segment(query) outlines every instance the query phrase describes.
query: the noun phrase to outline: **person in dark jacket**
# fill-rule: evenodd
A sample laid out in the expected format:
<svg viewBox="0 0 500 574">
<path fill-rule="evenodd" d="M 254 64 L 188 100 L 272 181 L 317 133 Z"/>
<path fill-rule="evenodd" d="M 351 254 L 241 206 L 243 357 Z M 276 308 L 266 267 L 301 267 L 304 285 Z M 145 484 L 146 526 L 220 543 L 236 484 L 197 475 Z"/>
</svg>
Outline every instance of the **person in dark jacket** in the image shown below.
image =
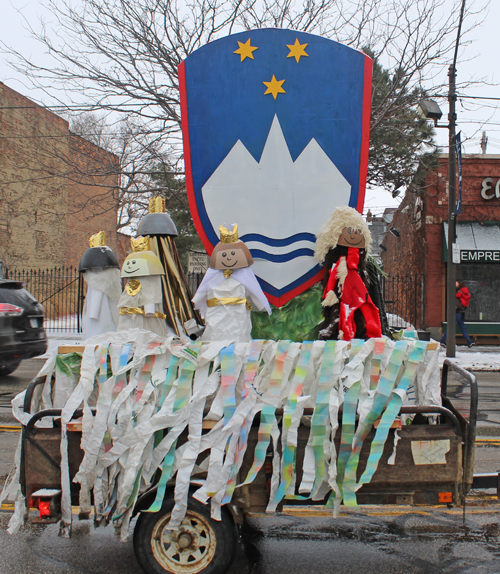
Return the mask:
<svg viewBox="0 0 500 574">
<path fill-rule="evenodd" d="M 467 332 L 464 320 L 464 315 L 466 310 L 469 305 L 471 296 L 469 291 L 465 284 L 465 283 L 456 281 L 456 324 L 458 324 L 462 334 L 466 341 L 468 348 L 473 345 Z M 445 344 L 447 335 L 446 330 L 441 339 L 441 344 Z"/>
</svg>

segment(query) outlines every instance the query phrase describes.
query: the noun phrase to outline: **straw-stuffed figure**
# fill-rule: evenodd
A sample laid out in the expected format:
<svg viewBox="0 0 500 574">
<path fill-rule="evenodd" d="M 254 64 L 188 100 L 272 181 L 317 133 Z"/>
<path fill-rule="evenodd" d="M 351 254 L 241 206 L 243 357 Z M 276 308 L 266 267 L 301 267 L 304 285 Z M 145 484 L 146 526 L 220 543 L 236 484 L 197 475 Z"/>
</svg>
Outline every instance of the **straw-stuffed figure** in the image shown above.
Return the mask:
<svg viewBox="0 0 500 574">
<path fill-rule="evenodd" d="M 162 297 L 161 275 L 164 275 L 164 269 L 157 255 L 150 250 L 149 237 L 140 237 L 136 239 L 131 238 L 133 252 L 127 256 L 122 267 L 121 277 L 127 279 L 127 283 L 118 303 L 120 317 L 117 331 L 122 331 L 134 328 L 139 328 L 151 331 L 159 335 L 166 337 L 172 334 L 166 324 L 166 316 L 163 312 Z"/>
<path fill-rule="evenodd" d="M 364 339 L 381 336 L 381 323 L 378 309 L 373 302 L 368 291 L 368 277 L 366 271 L 366 259 L 371 241 L 371 235 L 366 223 L 355 209 L 345 206 L 335 208 L 330 218 L 320 231 L 317 237 L 315 255 L 316 259 L 324 264 L 326 270 L 323 285 L 322 303 L 324 320 L 318 337 L 323 340 L 340 339 L 349 340 L 356 338 Z"/>
<path fill-rule="evenodd" d="M 210 266 L 192 301 L 204 318 L 206 327 L 203 337 L 204 341 L 215 341 L 230 340 L 236 342 L 250 341 L 252 326 L 250 312 L 253 304 L 259 310 L 265 310 L 271 315 L 270 305 L 257 280 L 253 271 L 250 267 L 253 263 L 253 259 L 248 248 L 243 242 L 238 240 L 238 226 L 234 225 L 230 233 L 224 226 L 220 226 L 221 240 L 215 247 L 210 257 Z"/>
<path fill-rule="evenodd" d="M 106 244 L 105 232 L 102 231 L 90 237 L 89 248 L 84 253 L 79 264 L 79 270 L 86 282 L 88 287 L 83 310 L 83 340 L 109 332 L 115 332 L 119 318 L 117 304 L 121 294 L 121 285 L 119 265 L 113 252 Z"/>
</svg>

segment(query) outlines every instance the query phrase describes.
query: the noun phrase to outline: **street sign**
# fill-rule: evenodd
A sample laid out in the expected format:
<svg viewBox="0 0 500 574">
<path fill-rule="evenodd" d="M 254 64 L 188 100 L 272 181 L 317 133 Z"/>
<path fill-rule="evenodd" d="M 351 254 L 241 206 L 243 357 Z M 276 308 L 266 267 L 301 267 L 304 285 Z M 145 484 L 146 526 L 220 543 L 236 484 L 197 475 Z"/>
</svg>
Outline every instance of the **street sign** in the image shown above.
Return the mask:
<svg viewBox="0 0 500 574">
<path fill-rule="evenodd" d="M 209 265 L 209 257 L 206 253 L 202 252 L 193 251 L 189 251 L 188 256 L 188 272 L 198 274 L 205 273 Z"/>
<path fill-rule="evenodd" d="M 459 244 L 453 242 L 452 247 L 452 261 L 455 265 L 460 263 L 460 249 Z"/>
</svg>

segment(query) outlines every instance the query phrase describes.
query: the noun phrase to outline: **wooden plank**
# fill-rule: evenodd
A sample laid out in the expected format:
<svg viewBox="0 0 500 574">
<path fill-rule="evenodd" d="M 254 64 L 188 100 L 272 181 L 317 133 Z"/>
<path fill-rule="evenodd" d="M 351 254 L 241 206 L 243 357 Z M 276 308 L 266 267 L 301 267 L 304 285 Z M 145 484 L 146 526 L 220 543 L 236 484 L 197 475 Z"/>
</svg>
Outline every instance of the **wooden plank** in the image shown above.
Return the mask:
<svg viewBox="0 0 500 574">
<path fill-rule="evenodd" d="M 65 354 L 77 352 L 83 353 L 85 349 L 85 345 L 62 345 L 58 347 L 58 353 L 61 354 Z"/>
</svg>

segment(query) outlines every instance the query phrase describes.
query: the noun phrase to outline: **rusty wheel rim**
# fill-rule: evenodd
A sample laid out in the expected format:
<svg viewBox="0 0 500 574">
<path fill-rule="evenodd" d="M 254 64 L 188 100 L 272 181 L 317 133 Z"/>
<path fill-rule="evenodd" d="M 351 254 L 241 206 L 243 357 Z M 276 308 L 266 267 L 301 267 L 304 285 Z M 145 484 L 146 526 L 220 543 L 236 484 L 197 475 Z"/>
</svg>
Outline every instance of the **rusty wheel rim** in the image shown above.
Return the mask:
<svg viewBox="0 0 500 574">
<path fill-rule="evenodd" d="M 216 535 L 208 519 L 197 513 L 188 511 L 178 530 L 174 531 L 165 529 L 170 519 L 170 513 L 162 517 L 156 524 L 153 530 L 151 542 L 153 554 L 156 560 L 166 571 L 185 574 L 197 574 L 207 567 L 215 557 L 216 543 Z"/>
</svg>

